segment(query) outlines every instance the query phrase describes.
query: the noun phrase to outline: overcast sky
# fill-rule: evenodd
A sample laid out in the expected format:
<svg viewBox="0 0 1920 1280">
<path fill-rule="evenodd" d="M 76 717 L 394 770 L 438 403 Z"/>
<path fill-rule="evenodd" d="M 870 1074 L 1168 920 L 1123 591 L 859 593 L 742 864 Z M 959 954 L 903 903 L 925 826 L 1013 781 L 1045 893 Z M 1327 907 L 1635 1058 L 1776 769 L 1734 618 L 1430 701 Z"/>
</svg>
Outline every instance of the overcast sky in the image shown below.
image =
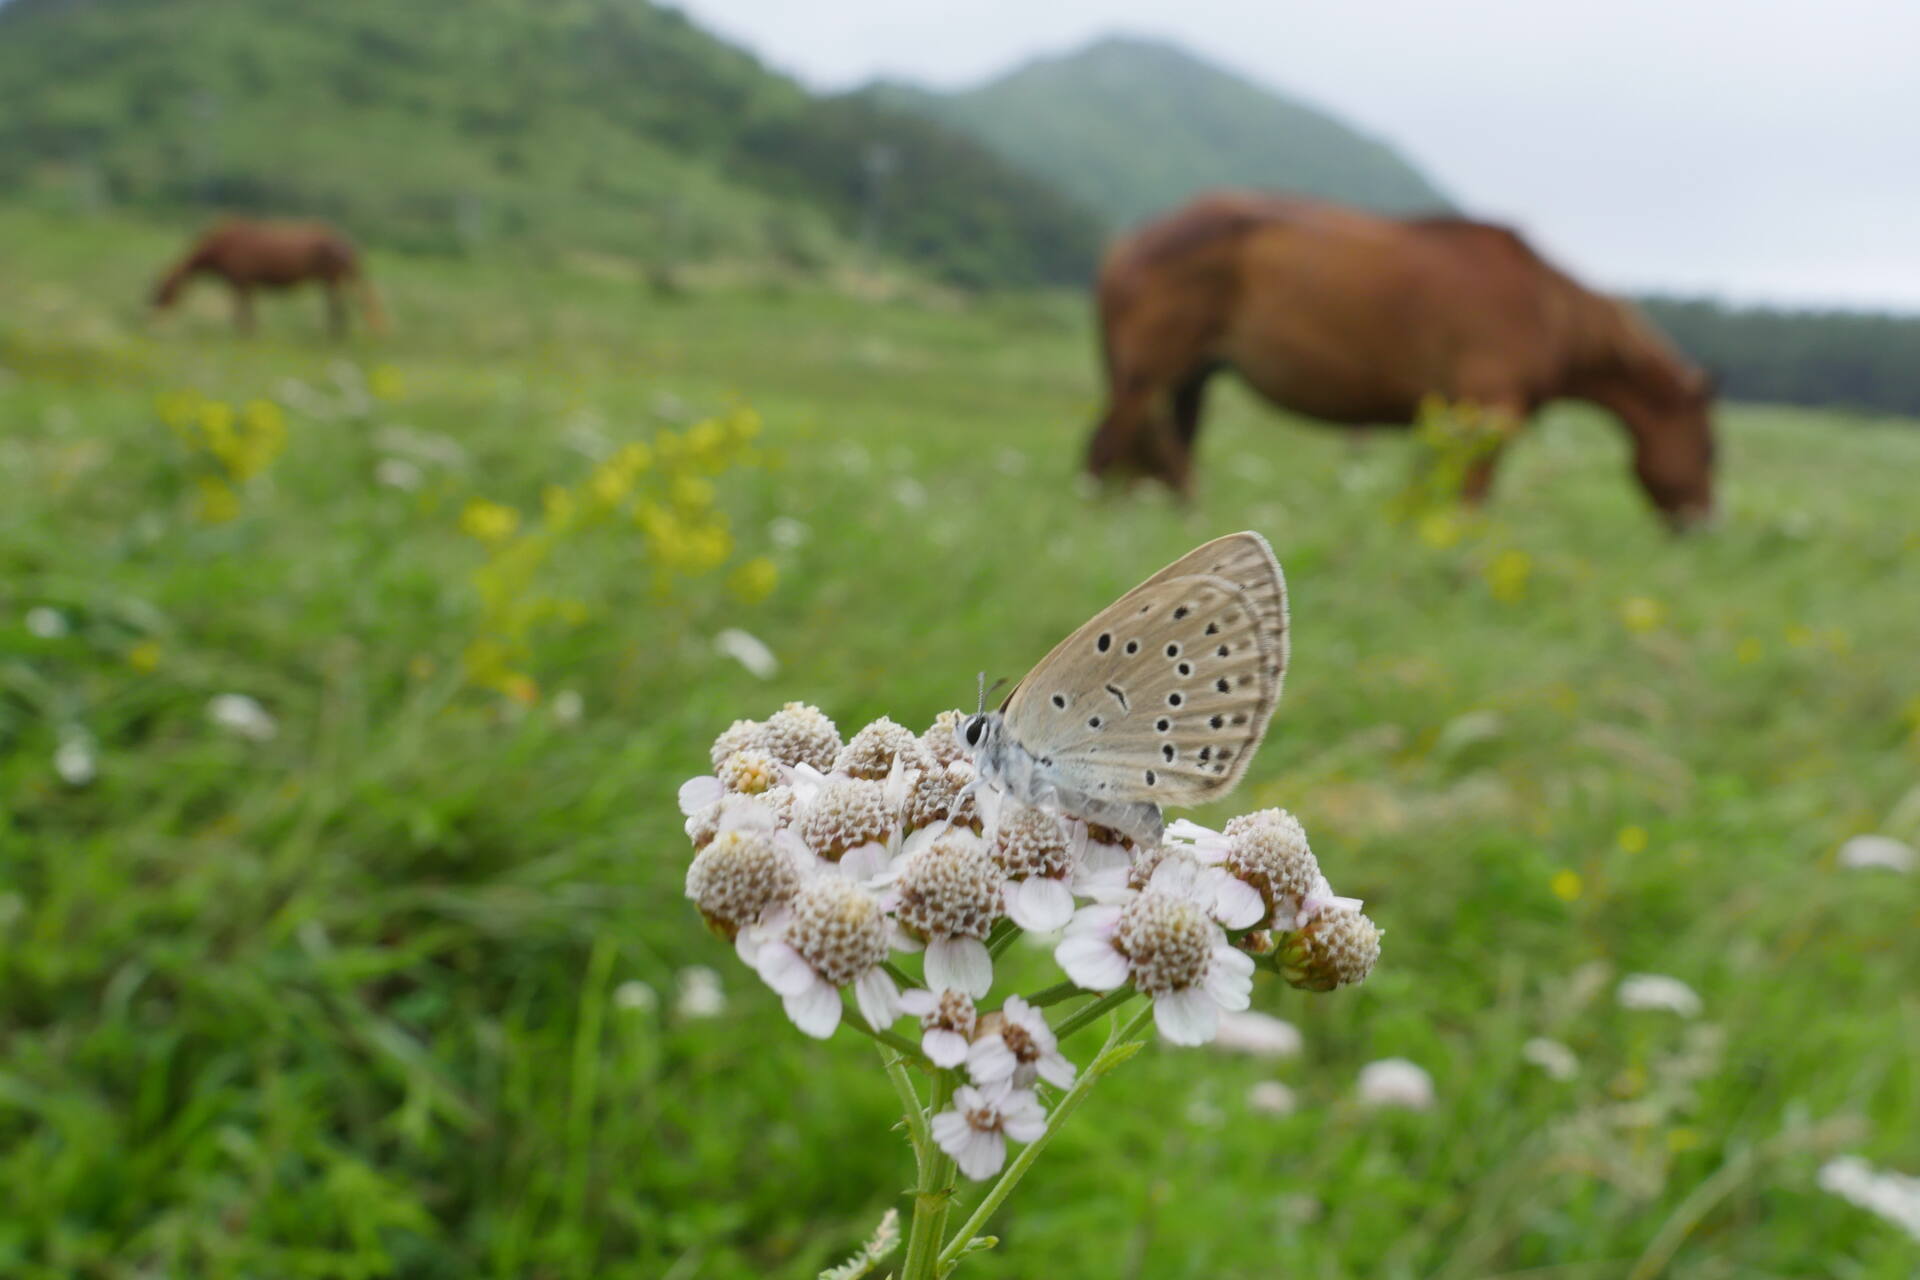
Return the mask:
<svg viewBox="0 0 1920 1280">
<path fill-rule="evenodd" d="M 1308 100 L 1396 144 L 1469 212 L 1516 223 L 1575 271 L 1608 288 L 1719 293 L 1739 300 L 1920 307 L 1920 0 L 1310 0 L 685 0 L 694 18 L 817 88 L 845 88 L 881 75 L 950 88 L 975 84 L 1025 60 L 1115 33 L 1166 37 L 1255 81 Z"/>
</svg>

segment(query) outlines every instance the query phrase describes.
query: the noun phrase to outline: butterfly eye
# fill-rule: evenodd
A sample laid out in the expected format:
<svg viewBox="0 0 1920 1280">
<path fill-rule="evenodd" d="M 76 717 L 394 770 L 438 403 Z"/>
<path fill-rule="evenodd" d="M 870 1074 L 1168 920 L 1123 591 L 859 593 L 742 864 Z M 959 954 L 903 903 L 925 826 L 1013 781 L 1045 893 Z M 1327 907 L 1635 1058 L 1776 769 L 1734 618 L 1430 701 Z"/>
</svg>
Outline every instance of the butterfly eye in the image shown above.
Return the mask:
<svg viewBox="0 0 1920 1280">
<path fill-rule="evenodd" d="M 984 721 L 982 717 L 976 716 L 968 719 L 964 732 L 965 743 L 970 747 L 978 747 L 984 731 Z"/>
</svg>

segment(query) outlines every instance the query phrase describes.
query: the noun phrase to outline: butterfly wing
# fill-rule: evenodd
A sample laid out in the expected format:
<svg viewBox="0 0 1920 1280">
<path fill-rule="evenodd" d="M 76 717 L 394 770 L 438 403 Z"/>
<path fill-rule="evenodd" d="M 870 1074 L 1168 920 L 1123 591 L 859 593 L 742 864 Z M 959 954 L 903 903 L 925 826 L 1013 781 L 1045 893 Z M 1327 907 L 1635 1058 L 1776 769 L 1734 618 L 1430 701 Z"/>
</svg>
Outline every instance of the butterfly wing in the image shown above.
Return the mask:
<svg viewBox="0 0 1920 1280">
<path fill-rule="evenodd" d="M 1280 695 L 1289 647 L 1284 576 L 1266 540 L 1256 533 L 1242 532 L 1204 544 L 1134 588 L 1057 645 L 1011 693 L 1002 709 L 1008 733 L 1036 758 L 1050 759 L 1059 779 L 1078 790 L 1122 801 L 1144 801 L 1166 806 L 1192 806 L 1218 798 L 1238 783 L 1263 736 Z"/>
</svg>

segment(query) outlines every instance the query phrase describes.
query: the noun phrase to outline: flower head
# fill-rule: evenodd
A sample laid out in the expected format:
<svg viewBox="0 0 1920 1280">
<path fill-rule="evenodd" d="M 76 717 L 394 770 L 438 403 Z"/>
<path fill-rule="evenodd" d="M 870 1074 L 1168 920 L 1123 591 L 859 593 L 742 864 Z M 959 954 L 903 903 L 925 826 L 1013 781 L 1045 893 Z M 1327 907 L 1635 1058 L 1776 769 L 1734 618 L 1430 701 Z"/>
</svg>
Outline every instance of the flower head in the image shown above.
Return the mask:
<svg viewBox="0 0 1920 1280">
<path fill-rule="evenodd" d="M 990 855 L 1007 880 L 1006 913 L 1022 928 L 1037 932 L 1049 932 L 1066 926 L 1074 910 L 1072 880 L 1086 842 L 1085 825 L 1069 822 L 1045 810 L 1009 802 L 1002 806 L 987 842 Z"/>
<path fill-rule="evenodd" d="M 851 985 L 864 1018 L 877 1029 L 889 1025 L 898 1014 L 898 988 L 881 967 L 889 953 L 890 931 L 878 901 L 868 890 L 837 876 L 817 876 L 805 881 L 792 899 L 779 936 L 760 944 L 753 963 L 767 984 L 782 997 L 788 1015 L 803 1032 L 821 1040 L 831 1035 L 841 1019 L 840 989 Z"/>
<path fill-rule="evenodd" d="M 711 929 L 730 940 L 739 940 L 742 929 L 759 923 L 767 913 L 786 905 L 800 889 L 801 873 L 790 850 L 782 847 L 773 831 L 765 829 L 735 827 L 718 832 L 695 857 L 686 874 L 685 895 L 694 902 Z"/>
<path fill-rule="evenodd" d="M 870 855 L 879 850 L 883 866 L 886 848 L 898 829 L 896 811 L 888 802 L 885 784 L 867 779 L 827 778 L 798 814 L 794 829 L 814 854 L 828 862 L 840 862 L 855 851 Z M 870 856 L 857 863 L 862 871 L 871 860 Z M 876 865 L 869 874 L 879 871 Z"/>
<path fill-rule="evenodd" d="M 1041 1013 L 1019 996 L 1010 996 L 1000 1011 L 986 1016 L 965 1058 L 974 1083 L 984 1085 L 1010 1079 L 1016 1087 L 1029 1088 L 1037 1077 L 1063 1089 L 1072 1083 L 1076 1068 L 1059 1051 L 1057 1039 Z"/>
<path fill-rule="evenodd" d="M 1702 1002 L 1697 993 L 1680 979 L 1665 975 L 1643 973 L 1626 975 L 1616 989 L 1616 1000 L 1621 1007 L 1633 1010 L 1656 1010 L 1672 1012 L 1686 1018 L 1693 1018 L 1702 1011 Z"/>
<path fill-rule="evenodd" d="M 921 1048 L 936 1065 L 949 1068 L 956 1067 L 967 1059 L 969 1045 L 979 1022 L 973 999 L 963 991 L 948 989 L 936 994 L 926 989 L 912 989 L 901 993 L 900 1004 L 904 1012 L 920 1017 L 923 1030 Z"/>
<path fill-rule="evenodd" d="M 973 792 L 966 791 L 977 775 L 971 763 L 959 761 L 943 766 L 929 760 L 917 776 L 904 808 L 903 821 L 906 828 L 929 828 L 943 822 L 957 828 L 978 830 L 981 822 Z"/>
<path fill-rule="evenodd" d="M 726 792 L 752 794 L 764 793 L 780 781 L 782 768 L 768 752 L 754 748 L 745 748 L 732 753 L 719 764 L 716 775 Z"/>
<path fill-rule="evenodd" d="M 876 780 L 887 778 L 897 759 L 905 758 L 909 767 L 924 769 L 930 767 L 923 756 L 918 737 L 903 726 L 883 716 L 861 729 L 837 754 L 833 763 L 833 772 L 855 777 Z"/>
<path fill-rule="evenodd" d="M 1046 1127 L 1045 1111 L 1031 1090 L 1015 1088 L 1009 1079 L 986 1087 L 962 1086 L 954 1093 L 953 1106 L 932 1117 L 931 1130 L 937 1146 L 954 1158 L 960 1170 L 973 1180 L 982 1180 L 996 1174 L 1005 1163 L 1007 1138 L 1030 1143 L 1044 1134 Z"/>
<path fill-rule="evenodd" d="M 1300 822 L 1285 809 L 1272 808 L 1231 818 L 1222 832 L 1215 832 L 1183 819 L 1171 826 L 1167 835 L 1201 861 L 1222 866 L 1233 878 L 1252 887 L 1266 907 L 1262 917 L 1280 929 L 1296 928 L 1310 912 L 1303 910 L 1325 884 Z"/>
<path fill-rule="evenodd" d="M 1847 840 L 1839 850 L 1838 861 L 1840 866 L 1850 869 L 1882 869 L 1904 873 L 1913 871 L 1920 863 L 1920 854 L 1902 841 L 1883 835 L 1860 835 Z"/>
<path fill-rule="evenodd" d="M 1203 1044 L 1215 1036 L 1220 1011 L 1248 1008 L 1254 960 L 1229 945 L 1223 932 L 1203 907 L 1190 899 L 1151 886 L 1120 904 L 1096 904 L 1077 912 L 1054 956 L 1076 984 L 1094 990 L 1112 990 L 1129 981 L 1152 998 L 1157 1029 L 1169 1042 L 1184 1045 Z"/>
<path fill-rule="evenodd" d="M 1256 1010 L 1222 1013 L 1214 1045 L 1219 1049 L 1240 1052 L 1259 1057 L 1280 1058 L 1298 1054 L 1302 1047 L 1302 1035 L 1291 1023 Z"/>
<path fill-rule="evenodd" d="M 1431 1076 L 1423 1068 L 1405 1058 L 1391 1058 L 1367 1064 L 1360 1073 L 1358 1080 L 1358 1094 L 1361 1102 L 1371 1107 L 1394 1107 L 1423 1111 L 1431 1108 L 1434 1102 L 1434 1088 Z"/>
<path fill-rule="evenodd" d="M 992 966 L 984 941 L 1004 907 L 1000 873 L 976 837 L 956 831 L 905 857 L 886 901 L 893 915 L 902 925 L 927 942 L 925 969 L 929 987 L 962 990 L 977 999 L 991 988 Z"/>
<path fill-rule="evenodd" d="M 212 697 L 207 706 L 207 717 L 214 725 L 253 742 L 267 742 L 277 736 L 278 724 L 274 718 L 259 701 L 246 694 L 226 693 Z"/>
<path fill-rule="evenodd" d="M 960 761 L 971 761 L 971 752 L 959 741 L 958 730 L 967 717 L 967 713 L 957 709 L 949 709 L 940 713 L 921 737 L 922 746 L 935 761 L 944 766 Z"/>
<path fill-rule="evenodd" d="M 830 770 L 842 744 L 835 723 L 816 707 L 796 701 L 788 703 L 765 722 L 757 744 L 782 763 L 790 765 L 806 764 L 822 771 Z"/>
<path fill-rule="evenodd" d="M 757 721 L 737 719 L 716 738 L 710 750 L 710 760 L 716 771 L 726 759 L 737 751 L 760 746 L 764 727 Z"/>
<path fill-rule="evenodd" d="M 1322 911 L 1285 942 L 1282 957 L 1282 971 L 1291 985 L 1309 990 L 1328 991 L 1338 986 L 1361 982 L 1368 976 L 1380 953 L 1380 930 L 1366 915 L 1345 905 L 1334 905 Z"/>
</svg>

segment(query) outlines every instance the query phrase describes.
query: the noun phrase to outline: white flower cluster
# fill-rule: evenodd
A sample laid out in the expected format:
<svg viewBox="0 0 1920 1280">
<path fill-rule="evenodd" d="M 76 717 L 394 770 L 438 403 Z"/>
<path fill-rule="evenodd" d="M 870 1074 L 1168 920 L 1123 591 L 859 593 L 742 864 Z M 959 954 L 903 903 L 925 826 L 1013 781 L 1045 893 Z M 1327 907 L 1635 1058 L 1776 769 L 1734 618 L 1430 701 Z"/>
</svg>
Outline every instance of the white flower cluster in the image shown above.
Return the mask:
<svg viewBox="0 0 1920 1280">
<path fill-rule="evenodd" d="M 1002 1165 L 1006 1138 L 1030 1142 L 1046 1123 L 1035 1082 L 1065 1087 L 1075 1076 L 1041 1010 L 1015 995 L 988 1013 L 978 1007 L 994 986 L 993 958 L 1018 933 L 1063 934 L 1053 953 L 1073 984 L 1091 993 L 1130 988 L 1151 998 L 1157 1029 L 1172 1044 L 1201 1044 L 1215 1037 L 1222 1012 L 1244 1010 L 1261 959 L 1297 986 L 1321 991 L 1365 979 L 1379 953 L 1379 932 L 1354 900 L 1334 897 L 1296 820 L 1282 809 L 1243 815 L 1219 832 L 1177 821 L 1160 847 L 1148 848 L 1072 816 L 1023 806 L 982 780 L 955 732 L 965 713 L 946 711 L 921 735 L 883 717 L 843 741 L 833 721 L 812 705 L 790 703 L 764 721 L 736 721 L 712 745 L 712 773 L 687 780 L 678 797 L 696 853 L 686 877 L 686 897 L 776 993 L 801 1031 L 825 1039 L 839 1026 L 847 990 L 868 1025 L 884 1032 L 906 1014 L 920 1018 L 924 1057 L 938 1068 L 965 1068 L 971 1080 L 932 1121 L 936 1139 L 970 1177 L 986 1177 Z M 923 953 L 917 986 L 894 962 L 899 953 Z"/>
</svg>

